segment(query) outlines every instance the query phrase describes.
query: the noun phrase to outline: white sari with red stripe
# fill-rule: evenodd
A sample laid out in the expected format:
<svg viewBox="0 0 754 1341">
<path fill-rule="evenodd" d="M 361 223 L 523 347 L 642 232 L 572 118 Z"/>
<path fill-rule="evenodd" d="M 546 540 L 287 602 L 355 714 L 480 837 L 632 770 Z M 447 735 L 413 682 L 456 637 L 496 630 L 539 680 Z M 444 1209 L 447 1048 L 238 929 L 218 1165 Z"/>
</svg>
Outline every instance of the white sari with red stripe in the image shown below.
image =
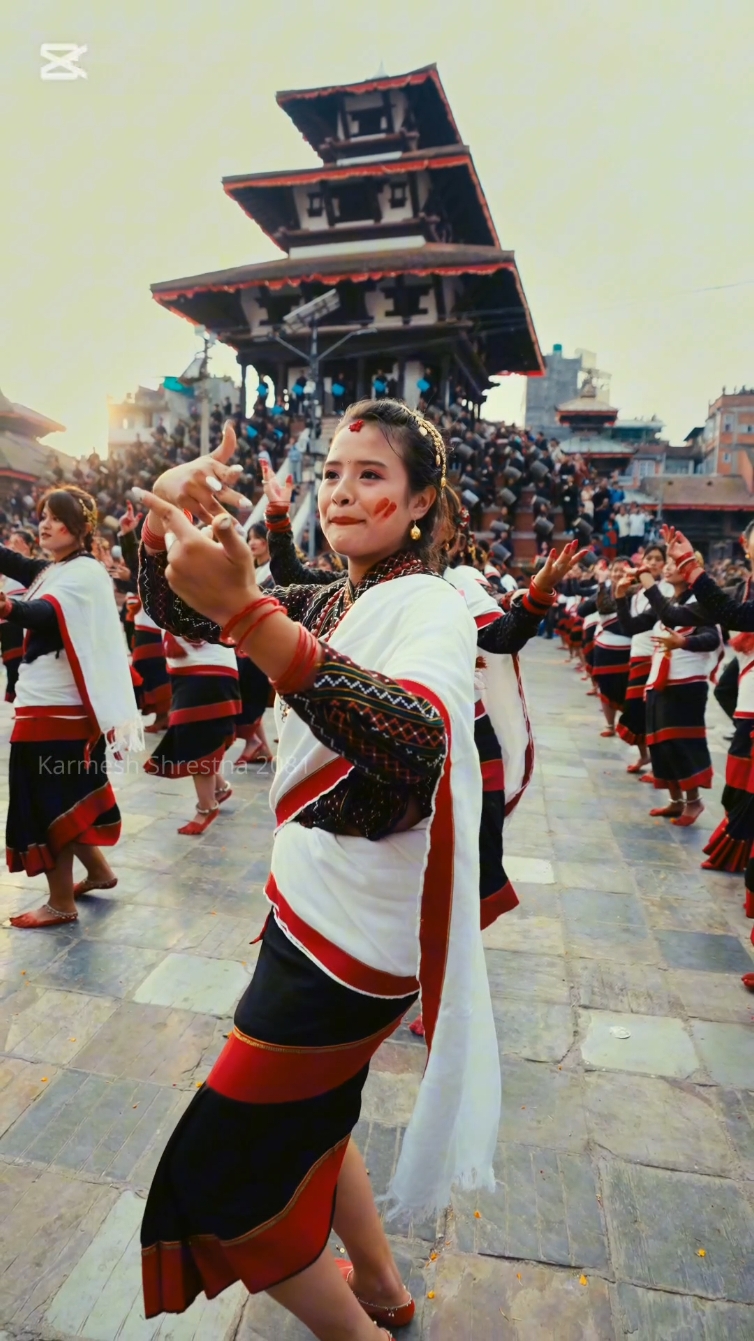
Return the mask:
<svg viewBox="0 0 754 1341">
<path fill-rule="evenodd" d="M 518 657 L 510 654 L 498 654 L 479 649 L 486 665 L 476 673 L 477 694 L 488 714 L 502 753 L 505 784 L 505 815 L 509 815 L 519 802 L 531 778 L 534 764 L 534 744 Z M 444 579 L 462 594 L 478 630 L 505 616 L 498 603 L 486 587 L 481 574 L 469 565 L 445 570 Z"/>
<path fill-rule="evenodd" d="M 70 717 L 70 708 L 79 705 L 90 729 L 89 739 L 94 742 L 102 733 L 116 752 L 143 749 L 143 733 L 128 663 L 126 645 L 115 602 L 112 581 L 102 565 L 90 557 L 81 556 L 59 563 L 52 563 L 33 581 L 26 594 L 26 600 L 46 599 L 55 609 L 65 651 L 46 654 L 20 666 L 15 703 L 16 709 L 24 709 L 23 716 L 33 716 L 36 709 L 68 708 L 61 716 Z"/>
<path fill-rule="evenodd" d="M 351 771 L 351 764 L 322 745 L 294 711 L 277 711 L 280 748 L 270 802 L 277 818 L 268 895 L 282 930 L 326 972 L 358 992 L 397 997 L 421 989 L 429 1058 L 389 1195 L 394 1207 L 419 1213 L 448 1205 L 452 1185 L 494 1187 L 492 1162 L 498 1130 L 500 1099 L 499 1060 L 479 922 L 478 836 L 481 808 L 481 774 L 473 733 L 473 684 L 476 643 L 475 624 L 451 587 L 437 578 L 419 574 L 384 582 L 363 593 L 325 641 L 359 665 L 385 675 L 431 701 L 444 718 L 451 748 L 434 796 L 432 817 L 411 829 L 376 841 L 330 833 L 291 822 L 301 809 L 329 790 Z"/>
</svg>

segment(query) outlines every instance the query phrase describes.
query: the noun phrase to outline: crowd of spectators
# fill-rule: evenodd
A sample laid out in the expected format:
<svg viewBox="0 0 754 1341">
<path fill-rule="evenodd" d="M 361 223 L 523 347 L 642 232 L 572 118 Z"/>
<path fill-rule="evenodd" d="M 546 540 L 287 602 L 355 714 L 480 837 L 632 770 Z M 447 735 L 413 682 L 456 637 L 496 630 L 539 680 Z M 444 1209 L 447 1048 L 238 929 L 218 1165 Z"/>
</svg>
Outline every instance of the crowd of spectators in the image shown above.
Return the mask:
<svg viewBox="0 0 754 1341">
<path fill-rule="evenodd" d="M 568 538 L 575 536 L 599 558 L 630 557 L 658 536 L 660 521 L 636 502 L 628 500 L 617 472 L 608 476 L 578 453 L 567 453 L 557 439 L 509 425 L 482 420 L 463 386 L 453 387 L 448 408 L 439 406 L 432 371 L 426 368 L 418 382 L 419 409 L 436 423 L 448 441 L 448 476 L 469 511 L 480 564 L 494 564 L 501 571 L 531 563 L 531 554 L 516 554 L 515 529 L 534 531 L 537 554 L 546 554 L 561 529 Z M 100 513 L 97 545 L 103 561 L 119 565 L 118 533 L 131 488 L 150 485 L 162 470 L 195 457 L 200 451 L 200 410 L 196 402 L 168 430 L 160 420 L 147 438 L 113 450 L 106 459 L 94 453 L 80 460 L 68 477 L 94 495 Z M 210 411 L 210 449 L 220 444 L 224 421 L 232 419 L 238 439 L 237 459 L 244 469 L 236 487 L 250 502 L 261 485 L 262 462 L 277 470 L 287 453 L 296 484 L 301 483 L 302 452 L 296 439 L 306 415 L 306 380 L 302 375 L 288 394 L 269 406 L 269 385 L 260 381 L 250 413 L 243 415 L 228 398 Z M 48 473 L 35 484 L 24 484 L 0 503 L 0 539 L 22 526 L 35 530 L 37 502 L 45 490 L 67 477 L 54 453 Z M 716 580 L 729 587 L 747 575 L 742 563 L 737 559 L 715 562 L 710 569 Z M 344 374 L 332 378 L 332 407 L 338 413 L 355 395 Z M 378 397 L 396 392 L 390 378 L 379 370 L 372 379 L 372 393 Z M 530 513 L 517 517 L 523 489 L 534 490 Z"/>
</svg>

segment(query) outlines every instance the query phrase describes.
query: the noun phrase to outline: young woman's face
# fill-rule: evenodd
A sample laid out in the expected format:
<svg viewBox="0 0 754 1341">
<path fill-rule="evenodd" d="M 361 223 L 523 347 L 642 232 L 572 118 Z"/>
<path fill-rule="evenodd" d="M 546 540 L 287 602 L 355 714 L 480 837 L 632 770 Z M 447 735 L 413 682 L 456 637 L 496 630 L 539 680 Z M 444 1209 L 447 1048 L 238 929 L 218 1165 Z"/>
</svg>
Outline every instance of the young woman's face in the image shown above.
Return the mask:
<svg viewBox="0 0 754 1341">
<path fill-rule="evenodd" d="M 431 507 L 436 492 L 431 487 L 415 495 L 410 494 L 407 470 L 401 457 L 397 433 L 392 445 L 384 435 L 380 426 L 374 423 L 365 423 L 358 432 L 352 432 L 348 425 L 339 431 L 331 443 L 318 495 L 318 506 L 323 533 L 334 551 L 351 559 L 369 559 L 374 562 L 412 544 L 408 534 L 414 521 L 420 520 Z"/>
<path fill-rule="evenodd" d="M 50 512 L 49 508 L 45 506 L 41 517 L 39 529 L 39 537 L 40 545 L 44 551 L 54 557 L 62 555 L 79 546 L 78 540 L 62 521 L 57 518 Z"/>
<path fill-rule="evenodd" d="M 269 562 L 270 556 L 268 543 L 266 538 L 261 538 L 252 532 L 249 537 L 249 546 L 256 565 L 260 565 Z"/>
<path fill-rule="evenodd" d="M 645 552 L 644 559 L 644 564 L 656 581 L 662 575 L 665 565 L 665 559 L 661 551 L 655 549 L 651 549 Z"/>
<path fill-rule="evenodd" d="M 683 585 L 684 581 L 683 576 L 676 567 L 675 562 L 669 556 L 664 566 L 664 576 L 672 585 Z"/>
</svg>

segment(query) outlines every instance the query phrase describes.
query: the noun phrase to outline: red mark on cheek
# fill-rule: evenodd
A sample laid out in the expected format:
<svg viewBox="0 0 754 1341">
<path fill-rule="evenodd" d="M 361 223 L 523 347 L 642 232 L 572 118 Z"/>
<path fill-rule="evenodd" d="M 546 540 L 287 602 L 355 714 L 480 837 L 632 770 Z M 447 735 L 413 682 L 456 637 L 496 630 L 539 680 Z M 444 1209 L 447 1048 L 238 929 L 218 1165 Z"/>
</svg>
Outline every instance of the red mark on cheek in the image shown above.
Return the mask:
<svg viewBox="0 0 754 1341">
<path fill-rule="evenodd" d="M 397 504 L 386 497 L 379 501 L 375 507 L 374 512 L 375 517 L 386 520 L 396 512 L 397 508 Z"/>
</svg>

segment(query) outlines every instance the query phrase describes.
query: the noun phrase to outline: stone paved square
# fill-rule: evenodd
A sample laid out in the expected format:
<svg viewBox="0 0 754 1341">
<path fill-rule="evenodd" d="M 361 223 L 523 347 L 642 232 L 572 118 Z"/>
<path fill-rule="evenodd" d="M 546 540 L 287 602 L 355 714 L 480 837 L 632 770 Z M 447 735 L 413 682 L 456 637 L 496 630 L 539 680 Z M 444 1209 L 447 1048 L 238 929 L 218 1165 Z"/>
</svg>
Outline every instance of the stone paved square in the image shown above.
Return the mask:
<svg viewBox="0 0 754 1341">
<path fill-rule="evenodd" d="M 522 657 L 539 757 L 532 786 L 506 829 L 506 862 L 522 905 L 486 932 L 486 954 L 502 1068 L 503 1100 L 494 1192 L 456 1194 L 453 1215 L 387 1224 L 398 1259 L 420 1306 L 405 1341 L 742 1341 L 754 1335 L 754 1286 L 750 1262 L 754 1230 L 754 1067 L 751 1050 L 754 1005 L 738 978 L 751 962 L 739 879 L 700 871 L 702 839 L 719 820 L 719 775 L 706 803 L 704 831 L 681 834 L 646 814 L 655 798 L 623 771 L 630 755 L 619 742 L 601 739 L 598 710 L 550 644 L 535 640 Z M 175 832 L 190 803 L 189 791 L 128 774 L 115 782 L 129 823 L 114 856 L 118 887 L 83 901 L 78 927 L 29 936 L 0 927 L 0 1326 L 12 1341 L 67 1341 L 74 1336 L 125 1341 L 310 1341 L 310 1333 L 264 1295 L 249 1300 L 239 1288 L 182 1315 L 145 1323 L 140 1305 L 138 1235 L 144 1197 L 165 1142 L 219 1053 L 257 956 L 272 827 L 268 772 L 234 778 L 233 808 L 206 838 L 183 841 Z M 426 1049 L 403 1025 L 374 1058 L 356 1133 L 377 1197 L 386 1193 L 424 1068 Z M 21 875 L 0 875 L 0 914 L 32 905 L 40 887 Z M 615 1039 L 609 1027 L 628 1028 L 629 1040 Z"/>
<path fill-rule="evenodd" d="M 583 1011 L 581 1015 L 581 1053 L 587 1067 L 639 1072 L 647 1074 L 686 1078 L 699 1069 L 699 1061 L 692 1042 L 679 1019 L 604 1011 Z"/>
</svg>

